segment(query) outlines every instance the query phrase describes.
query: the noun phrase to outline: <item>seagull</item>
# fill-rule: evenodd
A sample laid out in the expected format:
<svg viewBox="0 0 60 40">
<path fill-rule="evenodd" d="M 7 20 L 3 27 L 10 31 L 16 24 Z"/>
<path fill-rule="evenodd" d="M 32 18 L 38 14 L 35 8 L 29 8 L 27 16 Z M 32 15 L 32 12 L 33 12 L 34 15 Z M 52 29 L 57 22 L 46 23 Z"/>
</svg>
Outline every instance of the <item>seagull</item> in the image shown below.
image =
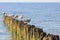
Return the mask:
<svg viewBox="0 0 60 40">
<path fill-rule="evenodd" d="M 17 17 L 20 19 L 23 19 L 23 16 L 21 15 Z"/>
<path fill-rule="evenodd" d="M 8 16 L 13 16 L 11 17 L 15 16 L 13 14 L 9 14 Z"/>
<path fill-rule="evenodd" d="M 17 14 L 16 16 L 13 16 L 13 20 L 14 19 L 18 18 Z"/>
<path fill-rule="evenodd" d="M 7 14 L 5 12 L 1 12 L 4 13 L 2 14 L 6 16 Z"/>
<path fill-rule="evenodd" d="M 32 20 L 29 18 L 26 19 L 28 20 L 24 20 L 24 23 L 28 23 Z"/>
<path fill-rule="evenodd" d="M 18 15 L 17 15 L 15 16 L 14 17 L 14 18 L 18 18 Z"/>
<path fill-rule="evenodd" d="M 16 18 L 16 19 L 20 21 L 22 21 L 23 17 L 22 15 L 21 15 Z"/>
</svg>

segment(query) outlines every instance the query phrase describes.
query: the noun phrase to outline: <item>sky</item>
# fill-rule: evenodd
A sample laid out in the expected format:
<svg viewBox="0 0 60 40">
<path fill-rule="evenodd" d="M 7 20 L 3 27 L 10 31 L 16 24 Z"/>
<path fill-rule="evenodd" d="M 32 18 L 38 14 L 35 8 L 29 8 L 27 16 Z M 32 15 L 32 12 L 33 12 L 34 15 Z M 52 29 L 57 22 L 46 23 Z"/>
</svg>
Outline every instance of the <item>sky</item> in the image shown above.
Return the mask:
<svg viewBox="0 0 60 40">
<path fill-rule="evenodd" d="M 0 2 L 60 2 L 60 0 L 0 0 Z"/>
</svg>

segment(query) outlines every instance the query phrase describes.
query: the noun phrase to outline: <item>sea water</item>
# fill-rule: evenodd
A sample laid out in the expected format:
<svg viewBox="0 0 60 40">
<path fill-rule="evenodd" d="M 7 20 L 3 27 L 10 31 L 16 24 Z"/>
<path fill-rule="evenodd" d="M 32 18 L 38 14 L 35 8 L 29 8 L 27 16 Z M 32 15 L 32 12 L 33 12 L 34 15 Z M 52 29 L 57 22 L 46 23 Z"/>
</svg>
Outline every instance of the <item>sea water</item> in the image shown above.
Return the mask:
<svg viewBox="0 0 60 40">
<path fill-rule="evenodd" d="M 12 35 L 8 32 L 7 31 L 7 27 L 5 26 L 4 25 L 2 21 L 2 12 L 6 12 L 8 15 L 12 14 L 20 16 L 20 15 L 24 15 L 23 16 L 24 19 L 31 18 L 31 20 L 30 24 L 33 25 L 34 25 L 39 28 L 42 28 L 44 31 L 45 32 L 48 34 L 48 33 L 58 35 L 60 36 L 60 3 L 0 3 L 0 40 L 8 40 L 9 39 L 10 40 L 10 35 Z"/>
</svg>

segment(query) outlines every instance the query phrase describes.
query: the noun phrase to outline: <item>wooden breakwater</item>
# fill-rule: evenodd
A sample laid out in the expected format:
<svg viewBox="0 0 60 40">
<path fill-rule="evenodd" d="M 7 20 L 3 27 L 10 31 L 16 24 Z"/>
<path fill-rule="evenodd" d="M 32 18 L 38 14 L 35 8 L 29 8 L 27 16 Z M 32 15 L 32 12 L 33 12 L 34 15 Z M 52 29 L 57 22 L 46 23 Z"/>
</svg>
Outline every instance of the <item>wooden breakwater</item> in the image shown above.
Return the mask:
<svg viewBox="0 0 60 40">
<path fill-rule="evenodd" d="M 42 30 L 44 29 L 38 28 L 37 29 L 35 25 L 31 25 L 27 23 L 23 23 L 25 22 L 22 20 L 16 20 L 14 17 L 13 19 L 14 15 L 12 16 L 10 16 L 3 14 L 3 20 L 4 24 L 8 26 L 9 33 L 10 31 L 12 34 L 12 40 L 59 40 L 59 36 L 57 35 L 49 34 L 45 34 L 47 33 Z"/>
</svg>

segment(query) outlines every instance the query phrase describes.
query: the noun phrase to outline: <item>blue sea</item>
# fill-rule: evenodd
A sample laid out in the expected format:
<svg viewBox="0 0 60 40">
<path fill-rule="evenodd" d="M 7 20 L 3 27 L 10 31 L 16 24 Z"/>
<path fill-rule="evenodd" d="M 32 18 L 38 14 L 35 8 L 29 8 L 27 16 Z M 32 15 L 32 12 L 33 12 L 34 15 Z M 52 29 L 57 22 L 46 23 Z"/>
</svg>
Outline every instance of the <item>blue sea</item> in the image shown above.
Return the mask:
<svg viewBox="0 0 60 40">
<path fill-rule="evenodd" d="M 0 3 L 0 40 L 10 40 L 12 38 L 10 37 L 11 35 L 12 34 L 7 31 L 7 27 L 3 24 L 2 19 L 2 12 L 6 12 L 9 16 L 9 14 L 19 15 L 23 15 L 24 19 L 27 19 L 28 17 L 32 19 L 31 20 L 30 25 L 34 25 L 39 28 L 42 28 L 45 33 L 46 31 L 47 35 L 48 33 L 58 35 L 60 36 L 60 3 Z"/>
</svg>

